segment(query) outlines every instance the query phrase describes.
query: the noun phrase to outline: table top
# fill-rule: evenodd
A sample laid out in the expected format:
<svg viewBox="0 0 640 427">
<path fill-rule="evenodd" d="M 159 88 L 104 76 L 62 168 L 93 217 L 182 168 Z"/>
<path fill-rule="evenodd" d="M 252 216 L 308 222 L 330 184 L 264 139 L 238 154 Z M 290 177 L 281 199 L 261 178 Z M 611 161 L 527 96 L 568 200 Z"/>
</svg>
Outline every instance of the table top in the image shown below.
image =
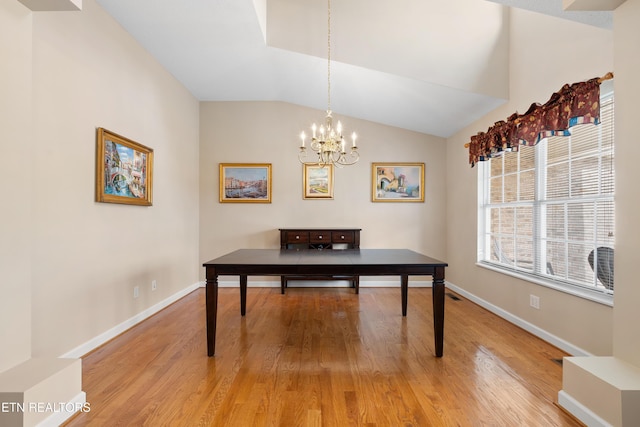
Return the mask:
<svg viewBox="0 0 640 427">
<path fill-rule="evenodd" d="M 303 249 L 299 250 L 281 249 L 240 249 L 204 263 L 203 266 L 241 265 L 271 265 L 275 266 L 292 265 L 298 266 L 311 265 L 315 266 L 326 265 L 336 266 L 341 265 L 348 265 L 364 267 L 384 265 L 411 266 L 447 267 L 447 263 L 432 258 L 407 249 L 355 249 L 333 250 Z"/>
</svg>

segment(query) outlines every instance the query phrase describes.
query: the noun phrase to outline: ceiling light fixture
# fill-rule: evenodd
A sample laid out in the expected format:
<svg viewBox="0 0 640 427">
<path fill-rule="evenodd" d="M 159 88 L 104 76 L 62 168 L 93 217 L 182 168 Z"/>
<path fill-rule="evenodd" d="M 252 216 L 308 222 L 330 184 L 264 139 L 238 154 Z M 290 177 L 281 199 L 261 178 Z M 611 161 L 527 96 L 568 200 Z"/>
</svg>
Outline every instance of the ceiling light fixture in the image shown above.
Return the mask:
<svg viewBox="0 0 640 427">
<path fill-rule="evenodd" d="M 300 134 L 301 142 L 299 156 L 300 162 L 304 164 L 314 164 L 321 167 L 332 164 L 338 167 L 355 164 L 359 159 L 356 142 L 357 136 L 354 131 L 351 136 L 351 145 L 349 154 L 347 154 L 345 141 L 342 134 L 342 123 L 338 121 L 336 128 L 333 127 L 333 120 L 331 108 L 331 0 L 328 0 L 328 31 L 327 29 L 328 39 L 327 70 L 328 104 L 326 112 L 325 122 L 318 127 L 314 122 L 311 127 L 312 133 L 310 143 L 310 147 L 313 152 L 308 154 L 305 146 L 307 137 L 304 131 Z"/>
</svg>

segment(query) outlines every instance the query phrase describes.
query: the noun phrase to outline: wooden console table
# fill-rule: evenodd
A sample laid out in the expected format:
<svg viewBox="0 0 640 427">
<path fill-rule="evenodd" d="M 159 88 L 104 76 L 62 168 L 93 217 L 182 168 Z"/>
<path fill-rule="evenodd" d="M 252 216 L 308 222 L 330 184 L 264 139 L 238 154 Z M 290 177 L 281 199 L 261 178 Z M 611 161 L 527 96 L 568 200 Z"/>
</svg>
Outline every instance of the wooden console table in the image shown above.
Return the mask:
<svg viewBox="0 0 640 427">
<path fill-rule="evenodd" d="M 360 228 L 280 228 L 280 248 L 284 250 L 306 250 L 310 249 L 325 250 L 333 250 L 356 249 L 360 249 Z M 281 276 L 281 293 L 284 295 L 288 280 L 349 280 L 357 295 L 359 292 L 359 276 L 344 276 L 328 275 L 304 276 L 288 275 L 286 276 Z"/>
</svg>

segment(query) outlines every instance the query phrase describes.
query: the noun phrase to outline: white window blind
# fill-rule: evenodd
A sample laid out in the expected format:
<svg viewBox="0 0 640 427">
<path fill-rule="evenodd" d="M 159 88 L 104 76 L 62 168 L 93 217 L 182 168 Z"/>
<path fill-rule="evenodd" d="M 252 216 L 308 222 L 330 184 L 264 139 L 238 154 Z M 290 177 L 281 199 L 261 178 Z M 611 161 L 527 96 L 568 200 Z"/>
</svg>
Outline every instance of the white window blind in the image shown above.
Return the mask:
<svg viewBox="0 0 640 427">
<path fill-rule="evenodd" d="M 614 206 L 614 111 L 613 92 L 601 93 L 601 121 L 599 125 L 583 124 L 572 127 L 570 136 L 556 136 L 548 138 L 533 146 L 522 146 L 518 152 L 509 152 L 479 164 L 479 232 L 478 261 L 498 268 L 554 283 L 560 286 L 576 287 L 606 294 L 613 292 Z"/>
</svg>

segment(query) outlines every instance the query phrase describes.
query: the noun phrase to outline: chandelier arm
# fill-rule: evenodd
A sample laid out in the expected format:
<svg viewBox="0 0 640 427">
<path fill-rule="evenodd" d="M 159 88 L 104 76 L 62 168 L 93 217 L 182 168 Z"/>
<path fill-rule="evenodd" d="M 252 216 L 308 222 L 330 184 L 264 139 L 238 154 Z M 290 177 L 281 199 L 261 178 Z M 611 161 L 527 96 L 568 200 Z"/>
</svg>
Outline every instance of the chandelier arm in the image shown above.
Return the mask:
<svg viewBox="0 0 640 427">
<path fill-rule="evenodd" d="M 307 153 L 305 148 L 301 146 L 298 156 L 299 161 L 304 164 L 308 162 L 306 162 Z"/>
</svg>

